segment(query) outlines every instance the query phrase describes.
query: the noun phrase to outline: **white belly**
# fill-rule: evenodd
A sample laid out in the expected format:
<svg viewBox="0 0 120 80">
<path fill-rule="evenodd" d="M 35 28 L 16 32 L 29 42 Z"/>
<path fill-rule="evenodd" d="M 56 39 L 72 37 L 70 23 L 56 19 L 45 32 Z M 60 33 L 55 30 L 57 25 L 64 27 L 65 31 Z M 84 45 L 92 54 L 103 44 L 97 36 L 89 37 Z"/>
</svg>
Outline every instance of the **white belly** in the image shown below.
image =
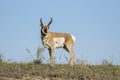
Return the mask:
<svg viewBox="0 0 120 80">
<path fill-rule="evenodd" d="M 60 48 L 64 46 L 65 39 L 62 37 L 60 38 L 54 38 L 53 41 L 54 39 L 55 48 Z"/>
</svg>

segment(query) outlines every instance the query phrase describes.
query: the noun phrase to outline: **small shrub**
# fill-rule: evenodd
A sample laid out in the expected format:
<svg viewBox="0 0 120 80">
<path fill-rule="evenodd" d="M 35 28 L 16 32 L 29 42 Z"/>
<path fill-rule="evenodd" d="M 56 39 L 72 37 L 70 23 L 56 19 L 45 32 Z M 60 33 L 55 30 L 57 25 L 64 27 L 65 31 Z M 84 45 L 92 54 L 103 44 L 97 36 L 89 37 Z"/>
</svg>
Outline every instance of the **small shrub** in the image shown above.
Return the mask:
<svg viewBox="0 0 120 80">
<path fill-rule="evenodd" d="M 105 59 L 100 63 L 103 65 L 112 65 L 112 63 L 106 59 Z"/>
<path fill-rule="evenodd" d="M 44 48 L 42 47 L 38 47 L 36 54 L 37 59 L 34 58 L 31 53 L 29 49 L 26 49 L 26 50 L 30 55 L 33 60 L 33 63 L 42 64 L 45 58 L 44 57 L 42 54 L 44 52 Z"/>
<path fill-rule="evenodd" d="M 4 55 L 0 54 L 0 63 L 4 62 L 3 61 L 3 56 Z"/>
</svg>

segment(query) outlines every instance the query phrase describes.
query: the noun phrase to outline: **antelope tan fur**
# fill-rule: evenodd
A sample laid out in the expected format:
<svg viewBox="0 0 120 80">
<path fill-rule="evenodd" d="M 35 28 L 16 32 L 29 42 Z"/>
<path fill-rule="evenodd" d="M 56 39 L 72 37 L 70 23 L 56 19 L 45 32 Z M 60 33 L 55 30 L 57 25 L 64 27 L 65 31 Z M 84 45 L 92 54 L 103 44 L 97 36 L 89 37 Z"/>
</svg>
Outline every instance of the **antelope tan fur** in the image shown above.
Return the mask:
<svg viewBox="0 0 120 80">
<path fill-rule="evenodd" d="M 50 57 L 50 65 L 53 66 L 54 64 L 54 49 L 57 48 L 63 48 L 69 52 L 71 56 L 70 62 L 70 66 L 73 66 L 74 62 L 74 55 L 73 46 L 75 41 L 75 37 L 67 33 L 63 33 L 51 32 L 47 31 L 49 30 L 50 23 L 51 24 L 53 19 L 51 18 L 49 19 L 51 19 L 47 25 L 44 25 L 42 21 L 42 17 L 40 20 L 41 32 L 41 39 L 44 47 L 47 48 L 48 48 L 49 53 Z"/>
</svg>

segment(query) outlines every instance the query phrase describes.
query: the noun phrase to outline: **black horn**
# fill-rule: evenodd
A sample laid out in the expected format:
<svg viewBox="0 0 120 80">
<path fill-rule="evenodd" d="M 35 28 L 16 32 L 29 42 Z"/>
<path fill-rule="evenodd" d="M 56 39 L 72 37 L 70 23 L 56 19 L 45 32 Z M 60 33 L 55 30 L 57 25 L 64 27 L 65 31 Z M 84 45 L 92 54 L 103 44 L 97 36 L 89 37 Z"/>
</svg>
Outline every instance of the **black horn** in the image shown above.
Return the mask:
<svg viewBox="0 0 120 80">
<path fill-rule="evenodd" d="M 42 18 L 40 18 L 40 25 L 43 26 Z"/>
<path fill-rule="evenodd" d="M 51 19 L 48 24 L 47 26 L 51 26 L 49 25 L 51 24 L 53 19 L 51 18 L 49 19 Z"/>
</svg>

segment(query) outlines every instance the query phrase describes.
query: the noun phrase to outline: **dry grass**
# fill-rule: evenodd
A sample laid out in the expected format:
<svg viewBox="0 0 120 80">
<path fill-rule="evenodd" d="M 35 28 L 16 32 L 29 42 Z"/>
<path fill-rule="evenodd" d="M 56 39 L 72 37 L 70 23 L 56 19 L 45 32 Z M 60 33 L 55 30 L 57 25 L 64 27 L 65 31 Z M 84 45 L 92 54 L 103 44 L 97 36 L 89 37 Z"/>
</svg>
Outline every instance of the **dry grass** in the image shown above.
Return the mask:
<svg viewBox="0 0 120 80">
<path fill-rule="evenodd" d="M 71 67 L 67 65 L 55 65 L 55 67 L 50 67 L 50 66 L 46 64 L 42 64 L 38 65 L 40 64 L 30 63 L 8 63 L 2 62 L 4 63 L 0 63 L 0 80 L 9 80 L 7 79 L 12 80 L 120 80 L 120 66 L 104 65 L 76 65 L 72 67 Z"/>
</svg>

